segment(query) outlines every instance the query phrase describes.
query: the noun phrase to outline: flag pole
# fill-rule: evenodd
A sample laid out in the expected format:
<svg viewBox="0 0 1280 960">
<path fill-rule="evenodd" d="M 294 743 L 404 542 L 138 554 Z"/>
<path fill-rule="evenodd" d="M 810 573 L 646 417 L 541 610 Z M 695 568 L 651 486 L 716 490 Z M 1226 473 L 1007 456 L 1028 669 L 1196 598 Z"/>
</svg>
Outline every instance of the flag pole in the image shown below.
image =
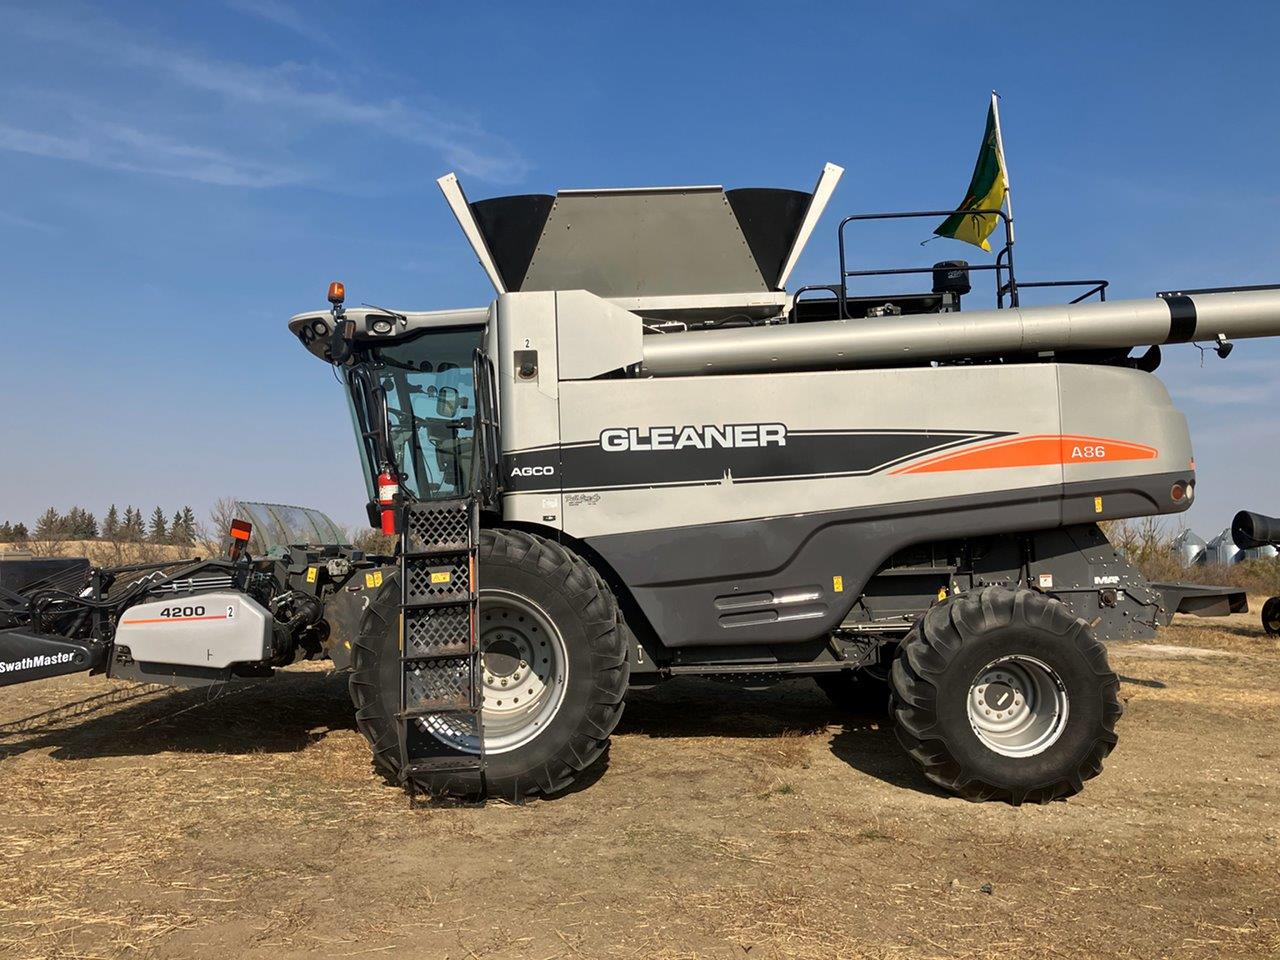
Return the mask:
<svg viewBox="0 0 1280 960">
<path fill-rule="evenodd" d="M 992 90 L 991 105 L 995 126 L 996 141 L 1005 180 L 1005 202 L 1009 219 L 1009 239 L 1011 244 L 1014 240 L 1014 222 L 1011 198 L 1011 184 L 1007 162 L 1005 157 L 998 104 L 1000 97 L 997 91 Z"/>
</svg>

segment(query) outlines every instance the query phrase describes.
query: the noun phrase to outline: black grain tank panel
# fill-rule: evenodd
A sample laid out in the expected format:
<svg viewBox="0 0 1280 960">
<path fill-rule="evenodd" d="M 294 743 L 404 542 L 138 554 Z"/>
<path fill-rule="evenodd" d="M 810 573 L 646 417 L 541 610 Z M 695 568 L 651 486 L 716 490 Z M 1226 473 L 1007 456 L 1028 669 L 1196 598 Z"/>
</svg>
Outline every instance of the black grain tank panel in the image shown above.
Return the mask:
<svg viewBox="0 0 1280 960">
<path fill-rule="evenodd" d="M 726 196 L 762 275 L 770 289 L 777 289 L 780 274 L 813 197 L 808 192 L 771 188 L 739 188 L 726 191 Z"/>
<path fill-rule="evenodd" d="M 470 203 L 470 207 L 492 256 L 508 290 L 519 291 L 555 200 L 551 195 L 531 194 L 498 197 Z"/>
</svg>

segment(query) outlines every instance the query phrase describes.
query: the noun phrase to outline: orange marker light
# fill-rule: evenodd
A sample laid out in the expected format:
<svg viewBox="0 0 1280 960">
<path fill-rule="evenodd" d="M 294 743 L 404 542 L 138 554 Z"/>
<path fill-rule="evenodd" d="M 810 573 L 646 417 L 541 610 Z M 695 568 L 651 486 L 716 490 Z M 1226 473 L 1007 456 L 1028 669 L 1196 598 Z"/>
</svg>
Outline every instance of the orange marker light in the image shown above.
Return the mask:
<svg viewBox="0 0 1280 960">
<path fill-rule="evenodd" d="M 229 557 L 234 562 L 238 562 L 251 536 L 252 525 L 248 522 L 232 518 L 229 529 L 229 534 L 231 538 Z"/>
<path fill-rule="evenodd" d="M 328 290 L 328 300 L 331 304 L 338 305 L 344 302 L 345 298 L 345 287 L 343 283 L 339 281 L 334 281 L 330 283 Z"/>
</svg>

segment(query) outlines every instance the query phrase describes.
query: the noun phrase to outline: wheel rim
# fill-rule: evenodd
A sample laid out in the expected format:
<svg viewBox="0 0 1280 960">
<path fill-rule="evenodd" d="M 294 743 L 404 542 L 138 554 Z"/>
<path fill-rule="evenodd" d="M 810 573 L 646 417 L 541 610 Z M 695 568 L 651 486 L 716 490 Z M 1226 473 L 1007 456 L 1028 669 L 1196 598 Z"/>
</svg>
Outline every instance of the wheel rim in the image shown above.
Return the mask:
<svg viewBox="0 0 1280 960">
<path fill-rule="evenodd" d="M 1030 657 L 1015 655 L 993 661 L 979 672 L 970 687 L 967 702 L 968 717 L 975 734 L 984 745 L 998 754 L 1009 757 L 1027 757 L 1043 752 L 1059 739 L 1066 726 L 1069 703 L 1064 684 L 1056 672 L 1044 662 Z"/>
<path fill-rule="evenodd" d="M 480 590 L 480 650 L 482 713 L 485 754 L 503 753 L 520 748 L 540 734 L 560 710 L 566 688 L 568 661 L 563 637 L 543 608 L 527 598 L 505 590 Z M 437 715 L 420 721 L 424 729 L 453 748 L 470 753 L 480 752 L 474 724 L 458 717 Z"/>
</svg>

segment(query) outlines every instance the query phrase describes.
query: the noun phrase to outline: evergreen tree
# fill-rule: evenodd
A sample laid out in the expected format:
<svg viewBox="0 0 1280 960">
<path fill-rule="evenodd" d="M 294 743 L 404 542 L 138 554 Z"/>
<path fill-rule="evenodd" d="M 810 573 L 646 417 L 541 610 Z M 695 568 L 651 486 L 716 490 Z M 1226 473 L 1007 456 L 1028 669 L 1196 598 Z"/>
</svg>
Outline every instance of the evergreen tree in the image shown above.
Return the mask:
<svg viewBox="0 0 1280 960">
<path fill-rule="evenodd" d="M 142 540 L 145 534 L 144 522 L 140 510 L 130 505 L 126 507 L 124 525 L 122 531 L 122 539 L 127 542 L 136 542 Z"/>
<path fill-rule="evenodd" d="M 121 527 L 119 513 L 115 504 L 112 504 L 109 509 L 104 519 L 102 526 L 102 537 L 107 540 L 113 541 L 119 539 Z"/>
<path fill-rule="evenodd" d="M 154 543 L 161 544 L 167 542 L 168 530 L 164 511 L 161 507 L 156 506 L 151 517 L 149 529 L 149 539 Z"/>
<path fill-rule="evenodd" d="M 97 539 L 99 531 L 97 521 L 93 514 L 79 506 L 73 506 L 64 519 L 63 535 L 69 539 L 80 540 L 88 540 Z"/>
<path fill-rule="evenodd" d="M 13 526 L 10 522 L 6 521 L 0 524 L 0 542 L 12 542 L 14 537 Z"/>
<path fill-rule="evenodd" d="M 13 525 L 13 542 L 18 543 L 25 543 L 29 537 L 29 533 L 28 529 L 24 523 L 20 522 Z"/>
<path fill-rule="evenodd" d="M 64 521 L 55 508 L 49 507 L 38 519 L 35 534 L 38 540 L 47 541 L 60 539 Z"/>
<path fill-rule="evenodd" d="M 196 534 L 194 513 L 189 506 L 182 510 L 176 511 L 172 520 L 169 532 L 169 542 L 174 545 L 188 548 L 194 544 Z"/>
</svg>

